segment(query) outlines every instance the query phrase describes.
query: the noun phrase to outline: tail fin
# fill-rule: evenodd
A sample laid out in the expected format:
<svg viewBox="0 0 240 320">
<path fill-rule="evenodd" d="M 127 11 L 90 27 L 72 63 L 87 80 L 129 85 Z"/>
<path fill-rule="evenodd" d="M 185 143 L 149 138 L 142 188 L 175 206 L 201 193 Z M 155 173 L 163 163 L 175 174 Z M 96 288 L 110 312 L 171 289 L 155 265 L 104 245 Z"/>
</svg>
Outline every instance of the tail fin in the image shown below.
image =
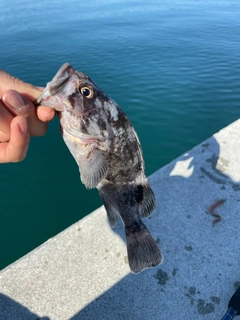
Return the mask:
<svg viewBox="0 0 240 320">
<path fill-rule="evenodd" d="M 149 232 L 146 226 L 142 222 L 134 231 L 132 227 L 126 227 L 125 231 L 126 233 L 127 248 L 129 264 L 130 268 L 133 273 L 140 273 L 143 269 L 156 266 L 163 262 L 163 257 L 157 244 Z"/>
</svg>

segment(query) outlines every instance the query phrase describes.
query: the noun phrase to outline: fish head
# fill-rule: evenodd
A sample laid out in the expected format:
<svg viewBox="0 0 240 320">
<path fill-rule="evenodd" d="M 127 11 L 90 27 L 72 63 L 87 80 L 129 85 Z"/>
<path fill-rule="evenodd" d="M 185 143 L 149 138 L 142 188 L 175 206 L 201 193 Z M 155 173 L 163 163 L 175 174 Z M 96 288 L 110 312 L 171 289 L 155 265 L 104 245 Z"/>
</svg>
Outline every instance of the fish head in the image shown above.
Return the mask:
<svg viewBox="0 0 240 320">
<path fill-rule="evenodd" d="M 47 85 L 41 96 L 35 101 L 39 104 L 51 107 L 60 112 L 59 115 L 63 131 L 65 129 L 78 136 L 86 135 L 94 138 L 99 135 L 102 136 L 106 135 L 107 118 L 106 107 L 106 101 L 110 100 L 87 75 L 74 69 L 74 68 L 66 62 L 59 70 L 52 80 Z"/>
</svg>

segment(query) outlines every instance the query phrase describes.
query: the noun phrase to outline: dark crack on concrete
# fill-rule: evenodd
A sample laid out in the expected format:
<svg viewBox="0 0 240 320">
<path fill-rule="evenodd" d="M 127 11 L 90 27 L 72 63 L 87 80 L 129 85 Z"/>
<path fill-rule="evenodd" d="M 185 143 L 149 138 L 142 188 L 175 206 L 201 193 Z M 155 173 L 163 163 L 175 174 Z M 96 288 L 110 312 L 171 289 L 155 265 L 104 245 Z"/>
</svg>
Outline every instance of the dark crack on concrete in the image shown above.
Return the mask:
<svg viewBox="0 0 240 320">
<path fill-rule="evenodd" d="M 235 191 L 239 191 L 240 189 L 240 185 L 238 184 L 232 184 L 232 189 Z"/>
<path fill-rule="evenodd" d="M 177 272 L 178 268 L 174 268 L 172 271 L 172 275 L 175 276 Z"/>
<path fill-rule="evenodd" d="M 227 175 L 223 173 L 219 170 L 216 167 L 218 160 L 218 156 L 215 154 L 213 154 L 211 158 L 206 159 L 205 161 L 211 164 L 211 167 L 214 172 L 225 180 L 218 178 L 201 166 L 200 170 L 214 182 L 218 184 L 222 184 L 221 190 L 225 190 L 226 189 L 223 185 L 230 184 L 233 190 L 235 191 L 239 191 L 240 189 L 240 184 L 238 183 L 233 183 Z"/>
<path fill-rule="evenodd" d="M 188 290 L 191 295 L 195 295 L 196 293 L 196 289 L 193 285 L 191 288 L 190 286 Z"/>
<path fill-rule="evenodd" d="M 218 162 L 219 157 L 215 154 L 213 154 L 211 158 L 206 159 L 205 161 L 210 163 L 211 165 L 212 170 L 216 172 L 217 174 L 226 179 L 226 175 L 216 168 L 216 166 Z"/>
<path fill-rule="evenodd" d="M 215 154 L 212 154 L 211 158 L 206 159 L 205 161 L 211 164 L 211 168 L 214 170 L 216 169 L 216 165 L 218 160 L 218 156 L 214 153 Z"/>
<path fill-rule="evenodd" d="M 194 304 L 195 300 L 193 297 L 196 293 L 196 288 L 193 286 L 192 286 L 188 288 L 188 293 L 184 294 L 190 299 L 190 302 L 191 306 Z"/>
<path fill-rule="evenodd" d="M 215 307 L 213 303 L 206 303 L 205 300 L 201 299 L 199 299 L 197 305 L 197 307 L 198 313 L 203 315 L 211 313 L 215 311 Z"/>
<path fill-rule="evenodd" d="M 211 296 L 210 298 L 213 303 L 219 305 L 220 303 L 220 298 L 215 296 Z"/>
<path fill-rule="evenodd" d="M 210 145 L 210 143 L 206 142 L 207 143 L 203 143 L 201 146 L 204 148 L 208 148 Z"/>
<path fill-rule="evenodd" d="M 226 184 L 226 181 L 225 181 L 221 179 L 217 178 L 205 169 L 206 168 L 201 167 L 200 170 L 206 175 L 214 182 L 218 184 Z"/>
<path fill-rule="evenodd" d="M 190 299 L 190 302 L 191 306 L 194 304 L 195 300 L 190 294 L 186 293 L 185 295 Z"/>
<path fill-rule="evenodd" d="M 156 274 L 155 276 L 154 274 L 154 278 L 158 280 L 158 284 L 163 285 L 165 285 L 169 279 L 169 277 L 167 273 L 160 269 L 159 269 Z"/>
</svg>

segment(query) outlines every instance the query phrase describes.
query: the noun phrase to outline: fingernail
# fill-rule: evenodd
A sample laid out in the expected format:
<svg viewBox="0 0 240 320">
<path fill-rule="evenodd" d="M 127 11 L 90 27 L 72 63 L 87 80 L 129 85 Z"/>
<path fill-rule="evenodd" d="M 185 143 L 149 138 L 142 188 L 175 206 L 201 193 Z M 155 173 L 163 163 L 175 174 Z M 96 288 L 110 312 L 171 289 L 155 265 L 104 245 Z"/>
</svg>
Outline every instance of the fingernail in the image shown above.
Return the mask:
<svg viewBox="0 0 240 320">
<path fill-rule="evenodd" d="M 21 131 L 24 135 L 28 133 L 28 128 L 26 119 L 21 119 L 18 123 L 18 125 Z"/>
<path fill-rule="evenodd" d="M 5 97 L 4 102 L 7 103 L 8 106 L 15 110 L 19 111 L 23 110 L 26 106 L 23 99 L 22 99 L 21 95 L 16 92 L 17 91 L 11 90 L 10 90 Z"/>
</svg>

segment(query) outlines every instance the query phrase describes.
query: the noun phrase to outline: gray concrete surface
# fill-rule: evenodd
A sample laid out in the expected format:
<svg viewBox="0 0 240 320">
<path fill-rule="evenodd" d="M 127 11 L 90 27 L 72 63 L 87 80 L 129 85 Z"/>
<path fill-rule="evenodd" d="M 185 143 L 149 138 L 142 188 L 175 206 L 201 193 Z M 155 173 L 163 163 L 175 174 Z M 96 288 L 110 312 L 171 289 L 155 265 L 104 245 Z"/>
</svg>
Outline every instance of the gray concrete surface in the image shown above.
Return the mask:
<svg viewBox="0 0 240 320">
<path fill-rule="evenodd" d="M 144 220 L 158 242 L 165 257 L 163 264 L 155 268 L 144 270 L 141 274 L 135 275 L 129 272 L 123 229 L 120 220 L 114 231 L 109 227 L 103 206 L 0 272 L 0 319 L 9 320 L 33 320 L 40 319 L 44 320 L 113 319 L 163 320 L 170 319 L 195 319 L 208 320 L 221 319 L 226 310 L 228 302 L 235 289 L 240 285 L 240 122 L 240 119 L 155 173 L 149 178 L 157 198 L 157 208 L 151 218 Z M 208 207 L 218 199 L 225 199 L 224 204 L 215 210 L 223 219 L 213 227 L 214 217 L 209 214 Z"/>
</svg>

